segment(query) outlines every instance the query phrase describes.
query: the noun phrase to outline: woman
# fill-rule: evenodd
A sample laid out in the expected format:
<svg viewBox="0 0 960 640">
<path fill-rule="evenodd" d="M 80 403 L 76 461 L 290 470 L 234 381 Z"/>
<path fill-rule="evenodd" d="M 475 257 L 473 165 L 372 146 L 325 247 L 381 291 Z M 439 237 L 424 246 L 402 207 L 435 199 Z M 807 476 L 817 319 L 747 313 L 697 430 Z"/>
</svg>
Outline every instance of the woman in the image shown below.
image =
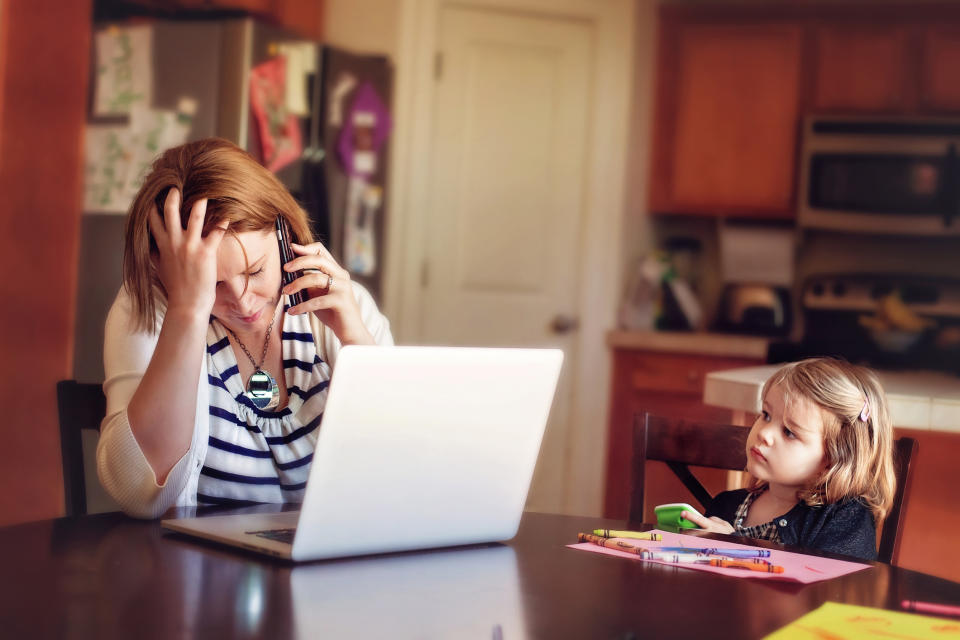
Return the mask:
<svg viewBox="0 0 960 640">
<path fill-rule="evenodd" d="M 167 150 L 154 164 L 130 210 L 126 226 L 123 285 L 107 317 L 104 350 L 107 408 L 97 452 L 98 474 L 104 487 L 130 516 L 157 517 L 172 505 L 301 501 L 323 410 L 329 377 L 341 344 L 393 344 L 389 324 L 365 289 L 354 283 L 321 244 L 313 241 L 306 215 L 280 182 L 245 152 L 226 140 L 206 139 Z M 289 227 L 295 257 L 282 269 L 306 272 L 284 287 L 276 228 L 278 217 Z M 307 290 L 310 299 L 290 307 L 288 295 Z"/>
</svg>

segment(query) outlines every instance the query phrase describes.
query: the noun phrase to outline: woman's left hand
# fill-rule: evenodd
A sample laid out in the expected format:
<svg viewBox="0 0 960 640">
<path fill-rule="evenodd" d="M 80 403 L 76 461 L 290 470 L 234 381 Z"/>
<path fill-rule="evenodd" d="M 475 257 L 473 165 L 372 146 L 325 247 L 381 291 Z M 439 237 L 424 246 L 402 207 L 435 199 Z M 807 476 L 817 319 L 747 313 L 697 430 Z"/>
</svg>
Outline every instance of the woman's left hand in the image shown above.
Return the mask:
<svg viewBox="0 0 960 640">
<path fill-rule="evenodd" d="M 285 294 L 292 294 L 302 290 L 308 290 L 310 299 L 289 309 L 290 314 L 313 312 L 326 325 L 331 328 L 342 344 L 376 344 L 362 320 L 358 304 L 353 294 L 349 273 L 338 264 L 326 248 L 320 242 L 307 245 L 291 244 L 293 250 L 298 256 L 283 266 L 287 272 L 309 270 L 281 290 Z"/>
</svg>

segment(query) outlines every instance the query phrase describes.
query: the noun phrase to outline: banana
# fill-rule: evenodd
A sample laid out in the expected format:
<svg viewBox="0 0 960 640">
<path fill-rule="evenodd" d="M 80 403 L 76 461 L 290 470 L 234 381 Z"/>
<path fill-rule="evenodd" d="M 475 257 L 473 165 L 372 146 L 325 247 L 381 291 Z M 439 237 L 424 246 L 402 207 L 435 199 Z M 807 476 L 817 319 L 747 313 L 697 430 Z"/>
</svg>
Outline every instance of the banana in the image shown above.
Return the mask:
<svg viewBox="0 0 960 640">
<path fill-rule="evenodd" d="M 894 328 L 907 331 L 921 331 L 935 324 L 932 320 L 921 317 L 911 310 L 901 299 L 899 292 L 894 292 L 885 296 L 879 301 L 878 316 L 886 321 Z"/>
<path fill-rule="evenodd" d="M 865 328 L 874 331 L 886 331 L 892 328 L 889 322 L 884 318 L 880 316 L 873 316 L 861 315 L 858 319 L 858 323 Z"/>
</svg>

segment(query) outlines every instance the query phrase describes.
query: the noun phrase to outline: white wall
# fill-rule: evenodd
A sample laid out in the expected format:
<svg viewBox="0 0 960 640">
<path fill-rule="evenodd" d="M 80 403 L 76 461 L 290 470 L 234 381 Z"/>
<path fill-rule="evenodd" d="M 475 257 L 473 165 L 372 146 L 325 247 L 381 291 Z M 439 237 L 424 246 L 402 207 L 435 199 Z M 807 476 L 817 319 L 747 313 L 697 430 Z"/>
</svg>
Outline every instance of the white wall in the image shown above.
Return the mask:
<svg viewBox="0 0 960 640">
<path fill-rule="evenodd" d="M 657 39 L 656 26 L 656 0 L 635 0 L 635 45 L 633 53 L 634 66 L 629 145 L 630 151 L 627 162 L 627 188 L 621 251 L 624 263 L 620 272 L 625 274 L 636 259 L 646 254 L 654 246 L 648 206 L 650 166 L 654 110 L 655 68 Z"/>
</svg>

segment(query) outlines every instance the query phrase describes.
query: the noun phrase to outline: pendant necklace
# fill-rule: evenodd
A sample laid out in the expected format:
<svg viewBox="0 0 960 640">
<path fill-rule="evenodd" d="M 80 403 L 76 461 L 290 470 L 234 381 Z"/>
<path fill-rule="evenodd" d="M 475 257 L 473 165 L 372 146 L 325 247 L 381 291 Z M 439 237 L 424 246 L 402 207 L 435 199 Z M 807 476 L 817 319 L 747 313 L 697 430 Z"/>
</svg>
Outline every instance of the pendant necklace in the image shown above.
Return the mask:
<svg viewBox="0 0 960 640">
<path fill-rule="evenodd" d="M 247 382 L 245 396 L 260 410 L 271 411 L 279 405 L 280 401 L 279 389 L 275 378 L 268 372 L 261 368 L 265 360 L 273 327 L 276 319 L 276 310 L 268 327 L 259 364 L 255 361 L 249 351 L 232 330 L 224 324 L 224 326 L 230 333 L 253 365 L 255 370 Z"/>
</svg>

